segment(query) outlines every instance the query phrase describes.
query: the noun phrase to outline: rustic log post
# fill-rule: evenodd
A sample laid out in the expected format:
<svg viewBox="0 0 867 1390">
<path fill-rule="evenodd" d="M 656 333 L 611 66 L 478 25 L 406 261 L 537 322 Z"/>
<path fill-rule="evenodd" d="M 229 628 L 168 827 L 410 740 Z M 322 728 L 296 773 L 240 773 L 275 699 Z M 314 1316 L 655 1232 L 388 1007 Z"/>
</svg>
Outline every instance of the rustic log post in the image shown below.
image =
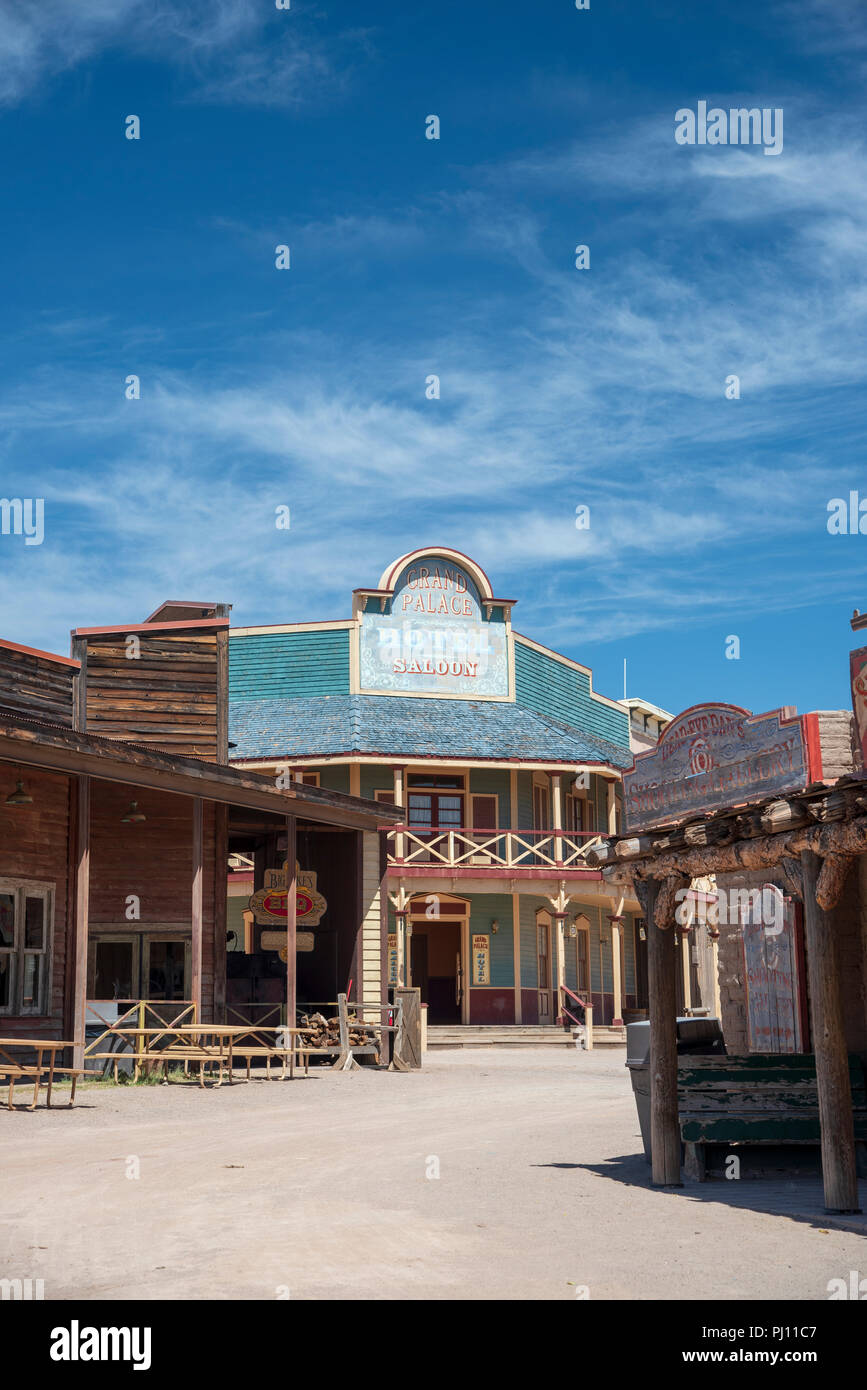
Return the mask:
<svg viewBox="0 0 867 1390">
<path fill-rule="evenodd" d="M 73 1044 L 73 1068 L 84 1067 L 86 1015 L 90 872 L 90 808 L 91 798 L 90 777 L 81 775 L 77 780 L 76 848 L 75 857 L 75 912 Z"/>
<path fill-rule="evenodd" d="M 295 815 L 286 815 L 287 849 L 286 905 L 287 909 L 287 963 L 286 1027 L 291 1028 L 297 1027 L 297 891 L 296 862 L 297 852 L 296 819 Z"/>
<path fill-rule="evenodd" d="M 656 907 L 662 886 L 657 880 L 636 880 L 636 889 L 646 919 L 650 1037 L 651 1143 L 653 1184 L 660 1186 L 681 1186 L 681 1150 L 677 1102 L 677 1047 L 675 975 L 677 956 L 673 948 L 671 924 L 664 930 L 656 923 Z M 673 891 L 665 897 L 673 903 Z"/>
<path fill-rule="evenodd" d="M 204 861 L 203 844 L 203 798 L 195 797 L 192 804 L 192 876 L 191 899 L 191 998 L 195 1006 L 194 1020 L 203 1023 L 202 1004 L 202 955 L 203 933 L 203 879 Z"/>
<path fill-rule="evenodd" d="M 806 952 L 810 992 L 810 1014 L 816 1065 L 825 1205 L 828 1212 L 854 1212 L 859 1210 L 852 1102 L 847 1048 L 844 1034 L 834 933 L 828 914 L 817 902 L 816 895 L 822 861 L 812 850 L 802 850 L 801 855 Z"/>
</svg>

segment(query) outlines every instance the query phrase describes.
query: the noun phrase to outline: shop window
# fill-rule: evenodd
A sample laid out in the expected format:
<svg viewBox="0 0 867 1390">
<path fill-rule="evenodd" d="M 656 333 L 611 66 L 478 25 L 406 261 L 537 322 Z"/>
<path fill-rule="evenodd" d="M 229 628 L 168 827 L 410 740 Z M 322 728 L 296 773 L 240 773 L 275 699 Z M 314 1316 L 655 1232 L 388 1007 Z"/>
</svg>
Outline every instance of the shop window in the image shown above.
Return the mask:
<svg viewBox="0 0 867 1390">
<path fill-rule="evenodd" d="M 302 784 L 315 787 L 319 787 L 320 783 L 320 774 L 317 772 L 303 772 L 301 778 Z"/>
<path fill-rule="evenodd" d="M 53 913 L 53 886 L 0 880 L 0 1013 L 11 1015 L 43 1014 L 46 1008 Z"/>
</svg>

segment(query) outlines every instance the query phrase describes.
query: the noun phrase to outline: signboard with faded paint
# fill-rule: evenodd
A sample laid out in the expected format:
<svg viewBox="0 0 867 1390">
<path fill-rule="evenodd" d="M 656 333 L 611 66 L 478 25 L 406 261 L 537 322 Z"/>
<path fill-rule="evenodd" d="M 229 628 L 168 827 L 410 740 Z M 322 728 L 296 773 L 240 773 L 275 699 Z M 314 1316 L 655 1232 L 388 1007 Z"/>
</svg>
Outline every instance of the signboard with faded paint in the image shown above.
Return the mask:
<svg viewBox="0 0 867 1390">
<path fill-rule="evenodd" d="M 286 922 L 287 906 L 288 863 L 284 863 L 283 868 L 266 870 L 264 876 L 264 887 L 249 898 L 249 908 L 254 914 L 255 921 L 262 925 L 278 925 Z M 321 917 L 327 908 L 326 898 L 317 890 L 317 873 L 310 871 L 301 871 L 296 864 L 296 924 L 298 928 L 319 925 Z"/>
<path fill-rule="evenodd" d="M 423 562 L 412 562 L 399 574 L 386 613 L 371 605 L 361 616 L 359 644 L 360 690 L 367 693 L 459 695 L 469 697 L 509 697 L 507 629 L 500 610 L 485 611 L 473 578 L 454 561 L 429 555 Z"/>
<path fill-rule="evenodd" d="M 633 769 L 624 774 L 624 818 L 627 831 L 637 831 L 706 812 L 804 788 L 811 781 L 804 720 L 790 707 L 755 716 L 743 708 L 725 704 L 709 704 L 690 708 L 675 718 L 665 729 L 656 748 L 636 756 Z"/>
<path fill-rule="evenodd" d="M 802 1049 L 800 967 L 794 903 L 774 885 L 765 885 L 762 893 L 755 893 L 742 921 L 748 1045 L 751 1052 L 768 1053 L 799 1053 Z M 772 893 L 781 901 L 779 910 L 770 914 L 761 908 L 766 893 Z"/>
<path fill-rule="evenodd" d="M 850 652 L 850 670 L 853 708 L 856 728 L 862 754 L 862 765 L 867 769 L 867 648 L 861 648 Z"/>
<path fill-rule="evenodd" d="M 490 985 L 490 941 L 487 935 L 477 934 L 472 936 L 472 983 L 477 986 Z"/>
</svg>

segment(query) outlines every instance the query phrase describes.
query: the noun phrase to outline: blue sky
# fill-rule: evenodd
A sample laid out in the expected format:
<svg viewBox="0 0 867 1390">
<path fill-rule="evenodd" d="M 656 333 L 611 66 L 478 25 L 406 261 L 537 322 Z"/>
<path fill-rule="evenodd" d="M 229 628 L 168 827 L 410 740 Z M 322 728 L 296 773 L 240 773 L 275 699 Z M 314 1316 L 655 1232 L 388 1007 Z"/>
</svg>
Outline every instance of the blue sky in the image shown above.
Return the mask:
<svg viewBox="0 0 867 1390">
<path fill-rule="evenodd" d="M 351 588 L 375 583 L 388 561 L 420 544 L 451 544 L 481 562 L 499 594 L 518 598 L 515 627 L 593 667 L 596 689 L 619 697 L 625 656 L 629 690 L 674 711 L 706 699 L 730 700 L 758 711 L 789 702 L 802 709 L 846 706 L 850 611 L 867 605 L 866 536 L 827 534 L 828 500 L 867 487 L 864 463 L 867 7 L 859 0 L 700 4 L 687 0 L 595 0 L 582 12 L 570 0 L 339 4 L 240 0 L 0 0 L 0 128 L 5 189 L 0 235 L 5 330 L 0 338 L 0 496 L 46 499 L 44 544 L 0 535 L 0 636 L 65 652 L 71 626 L 139 621 L 165 597 L 232 601 L 237 624 L 348 617 Z M 687 147 L 674 142 L 675 111 L 698 104 L 784 109 L 784 149 Z M 591 246 L 590 270 L 574 268 L 576 244 Z M 141 400 L 123 398 L 128 374 L 141 377 Z M 291 270 L 275 269 L 276 245 L 290 245 Z M 141 117 L 141 140 L 124 138 L 127 115 Z M 424 139 L 427 115 L 440 116 L 440 141 Z M 575 506 L 590 506 L 590 529 L 575 530 Z M 277 506 L 291 507 L 291 530 L 275 529 Z M 441 399 L 425 399 L 425 378 L 440 376 Z M 724 397 L 728 375 L 740 376 L 740 400 Z M 740 660 L 725 659 L 727 636 L 740 637 Z"/>
</svg>

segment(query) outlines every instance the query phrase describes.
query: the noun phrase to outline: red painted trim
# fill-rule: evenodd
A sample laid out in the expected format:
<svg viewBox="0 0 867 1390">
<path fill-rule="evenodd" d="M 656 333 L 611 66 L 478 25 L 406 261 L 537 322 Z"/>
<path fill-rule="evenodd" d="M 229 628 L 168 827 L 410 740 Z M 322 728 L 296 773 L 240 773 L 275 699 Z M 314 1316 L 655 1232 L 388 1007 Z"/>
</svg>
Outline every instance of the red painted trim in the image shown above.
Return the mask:
<svg viewBox="0 0 867 1390">
<path fill-rule="evenodd" d="M 162 603 L 144 620 L 146 624 L 150 624 L 156 615 L 165 609 L 172 608 L 189 608 L 209 610 L 214 610 L 218 605 L 214 602 L 168 600 Z"/>
<path fill-rule="evenodd" d="M 61 656 L 53 653 L 12 642 L 4 639 L 0 639 L 0 647 L 27 655 L 33 656 L 77 669 L 80 669 L 81 663 L 77 660 Z"/>
<path fill-rule="evenodd" d="M 581 870 L 560 866 L 532 868 L 511 868 L 500 866 L 489 868 L 465 868 L 461 866 L 393 864 L 388 866 L 388 874 L 392 877 L 437 877 L 457 879 L 473 879 L 490 880 L 494 878 L 549 880 L 562 877 L 572 880 L 601 881 L 603 873 L 599 870 Z"/>
<path fill-rule="evenodd" d="M 823 778 L 823 767 L 821 741 L 818 714 L 813 712 L 802 715 L 802 725 L 805 748 L 807 755 L 807 769 L 809 781 L 821 782 Z"/>
<path fill-rule="evenodd" d="M 74 628 L 71 636 L 85 636 L 107 634 L 137 633 L 141 632 L 154 633 L 166 630 L 216 629 L 228 629 L 230 625 L 230 618 L 219 618 L 215 619 L 201 619 L 185 621 L 173 621 L 162 623 L 152 623 Z"/>
</svg>

